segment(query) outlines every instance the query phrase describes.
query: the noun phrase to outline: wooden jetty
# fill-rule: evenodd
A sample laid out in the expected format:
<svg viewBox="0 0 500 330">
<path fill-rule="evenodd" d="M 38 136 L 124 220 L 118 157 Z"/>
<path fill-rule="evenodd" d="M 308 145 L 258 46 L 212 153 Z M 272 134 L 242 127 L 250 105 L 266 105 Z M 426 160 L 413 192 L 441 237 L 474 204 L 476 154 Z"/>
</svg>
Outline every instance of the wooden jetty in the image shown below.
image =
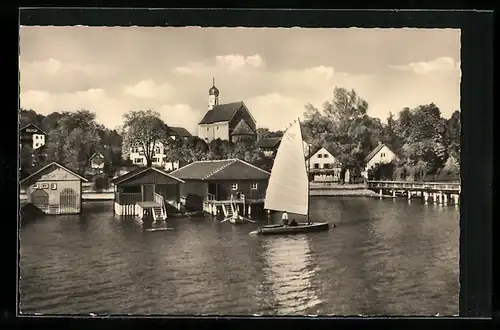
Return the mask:
<svg viewBox="0 0 500 330">
<path fill-rule="evenodd" d="M 435 203 L 446 204 L 450 198 L 455 204 L 459 204 L 461 190 L 461 186 L 460 182 L 419 182 L 397 181 L 374 181 L 371 180 L 367 181 L 368 189 L 378 192 L 380 197 L 391 193 L 393 198 L 403 195 L 410 199 L 413 197 L 420 197 L 426 202 L 431 198 Z"/>
</svg>

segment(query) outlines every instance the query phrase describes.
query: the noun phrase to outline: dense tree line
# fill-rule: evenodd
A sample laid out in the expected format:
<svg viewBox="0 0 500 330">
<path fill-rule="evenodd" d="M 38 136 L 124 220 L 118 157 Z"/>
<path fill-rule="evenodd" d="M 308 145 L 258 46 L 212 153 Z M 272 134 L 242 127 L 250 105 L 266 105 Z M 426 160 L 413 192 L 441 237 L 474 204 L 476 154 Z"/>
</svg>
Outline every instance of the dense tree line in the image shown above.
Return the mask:
<svg viewBox="0 0 500 330">
<path fill-rule="evenodd" d="M 332 100 L 324 103 L 321 110 L 310 104 L 306 106 L 302 128 L 305 140 L 315 149 L 323 147 L 333 151 L 342 168 L 342 174 L 348 168 L 352 176 L 357 177 L 365 166 L 365 157 L 382 141 L 399 157 L 391 163 L 380 165 L 370 171 L 370 175 L 375 179 L 414 180 L 459 179 L 460 147 L 461 126 L 459 110 L 455 111 L 449 119 L 443 118 L 438 107 L 433 103 L 419 106 L 413 109 L 406 108 L 401 110 L 397 117 L 390 113 L 385 124 L 367 114 L 368 103 L 353 91 L 335 87 Z M 119 166 L 124 164 L 122 154 L 126 159 L 131 146 L 142 146 L 148 167 L 152 165 L 155 143 L 160 142 L 165 145 L 167 161 L 179 161 L 181 166 L 199 160 L 214 160 L 232 158 L 239 158 L 266 170 L 272 170 L 273 157 L 266 157 L 253 141 L 246 140 L 235 143 L 218 139 L 209 143 L 197 137 L 172 140 L 168 127 L 157 112 L 151 110 L 131 111 L 124 115 L 122 128 L 118 131 L 108 129 L 96 123 L 94 113 L 84 110 L 73 112 L 54 112 L 44 117 L 32 110 L 20 110 L 20 126 L 33 123 L 48 133 L 46 146 L 47 162 L 57 161 L 83 174 L 88 165 L 90 156 L 97 151 L 103 152 L 106 159 L 105 170 L 111 174 Z M 21 151 L 22 169 L 26 172 L 32 171 L 30 156 L 33 151 L 28 146 Z M 258 139 L 283 136 L 283 131 L 273 132 L 266 128 L 258 128 L 257 133 Z"/>
<path fill-rule="evenodd" d="M 94 152 L 101 152 L 105 157 L 105 172 L 112 174 L 117 167 L 121 165 L 121 152 L 122 138 L 116 130 L 111 130 L 97 123 L 95 114 L 87 110 L 80 110 L 76 112 L 55 112 L 45 116 L 37 113 L 33 110 L 20 109 L 20 127 L 33 123 L 47 133 L 47 138 L 43 151 L 47 156 L 43 162 L 33 162 L 33 150 L 28 146 L 24 146 L 21 151 L 21 167 L 22 175 L 26 175 L 52 161 L 56 161 L 82 174 L 88 169 L 90 158 Z"/>
<path fill-rule="evenodd" d="M 305 137 L 315 148 L 324 147 L 333 150 L 343 169 L 349 169 L 359 174 L 366 165 L 364 159 L 377 145 L 379 141 L 384 143 L 398 156 L 396 160 L 389 164 L 376 166 L 369 174 L 376 179 L 411 180 L 432 180 L 445 179 L 454 180 L 459 179 L 460 145 L 460 111 L 455 111 L 449 119 L 443 118 L 438 107 L 433 103 L 419 106 L 413 109 L 406 108 L 400 111 L 397 118 L 391 113 L 384 124 L 377 118 L 373 118 L 367 115 L 368 103 L 355 93 L 354 89 L 350 91 L 343 88 L 335 88 L 332 101 L 325 102 L 321 111 L 309 104 L 304 115 L 303 129 Z"/>
</svg>

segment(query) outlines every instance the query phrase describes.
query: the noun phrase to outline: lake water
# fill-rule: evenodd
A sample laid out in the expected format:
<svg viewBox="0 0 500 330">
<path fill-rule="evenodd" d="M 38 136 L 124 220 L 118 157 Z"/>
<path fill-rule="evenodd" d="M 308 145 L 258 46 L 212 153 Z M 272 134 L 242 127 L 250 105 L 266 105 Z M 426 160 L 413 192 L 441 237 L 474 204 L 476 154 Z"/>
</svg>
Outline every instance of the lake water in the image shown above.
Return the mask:
<svg viewBox="0 0 500 330">
<path fill-rule="evenodd" d="M 20 299 L 22 313 L 77 314 L 230 314 L 371 315 L 378 314 L 449 315 L 458 314 L 459 276 L 459 209 L 455 206 L 425 205 L 420 201 L 383 199 L 326 197 L 311 199 L 312 218 L 316 221 L 328 221 L 338 225 L 334 230 L 291 236 L 249 236 L 249 232 L 257 228 L 257 224 L 234 225 L 207 219 L 170 219 L 167 225 L 176 231 L 158 232 L 143 232 L 141 222 L 113 215 L 111 202 L 86 202 L 84 212 L 77 216 L 45 216 L 24 225 L 21 230 Z"/>
</svg>

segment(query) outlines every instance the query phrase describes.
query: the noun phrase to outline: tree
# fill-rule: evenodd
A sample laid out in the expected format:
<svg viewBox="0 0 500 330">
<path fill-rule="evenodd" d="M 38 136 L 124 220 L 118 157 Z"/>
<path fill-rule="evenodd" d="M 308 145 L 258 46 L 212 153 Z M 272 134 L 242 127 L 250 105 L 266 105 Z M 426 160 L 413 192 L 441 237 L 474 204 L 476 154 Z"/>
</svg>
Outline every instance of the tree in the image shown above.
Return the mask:
<svg viewBox="0 0 500 330">
<path fill-rule="evenodd" d="M 123 116 L 124 120 L 124 124 L 123 126 L 126 131 L 126 137 L 123 142 L 126 149 L 128 149 L 133 146 L 140 147 L 146 159 L 147 167 L 151 167 L 154 154 L 154 150 L 157 143 L 163 141 L 168 134 L 168 128 L 161 118 L 159 113 L 151 110 L 144 111 L 130 111 Z"/>
<path fill-rule="evenodd" d="M 31 171 L 33 166 L 33 149 L 28 145 L 21 147 L 20 158 L 20 162 L 21 178 L 23 178 L 28 175 Z"/>
<path fill-rule="evenodd" d="M 95 121 L 95 114 L 86 110 L 80 110 L 76 112 L 63 112 L 60 117 L 57 127 L 49 131 L 46 146 L 49 160 L 60 162 L 66 166 L 78 172 L 83 172 L 88 165 L 91 156 L 100 142 L 99 136 L 97 130 L 97 125 Z"/>
</svg>

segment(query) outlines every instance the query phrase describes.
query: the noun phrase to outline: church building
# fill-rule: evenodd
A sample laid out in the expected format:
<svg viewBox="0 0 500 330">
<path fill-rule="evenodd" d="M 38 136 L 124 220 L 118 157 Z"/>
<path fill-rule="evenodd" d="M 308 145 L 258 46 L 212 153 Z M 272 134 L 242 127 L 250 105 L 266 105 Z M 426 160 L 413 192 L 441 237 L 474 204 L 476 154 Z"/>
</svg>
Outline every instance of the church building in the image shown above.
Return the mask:
<svg viewBox="0 0 500 330">
<path fill-rule="evenodd" d="M 215 86 L 215 79 L 213 85 L 209 90 L 208 111 L 198 125 L 198 136 L 208 142 L 216 139 L 227 140 L 235 142 L 245 139 L 250 139 L 255 141 L 257 137 L 256 130 L 256 121 L 246 106 L 242 101 L 238 102 L 223 104 L 219 104 L 219 91 Z"/>
</svg>

